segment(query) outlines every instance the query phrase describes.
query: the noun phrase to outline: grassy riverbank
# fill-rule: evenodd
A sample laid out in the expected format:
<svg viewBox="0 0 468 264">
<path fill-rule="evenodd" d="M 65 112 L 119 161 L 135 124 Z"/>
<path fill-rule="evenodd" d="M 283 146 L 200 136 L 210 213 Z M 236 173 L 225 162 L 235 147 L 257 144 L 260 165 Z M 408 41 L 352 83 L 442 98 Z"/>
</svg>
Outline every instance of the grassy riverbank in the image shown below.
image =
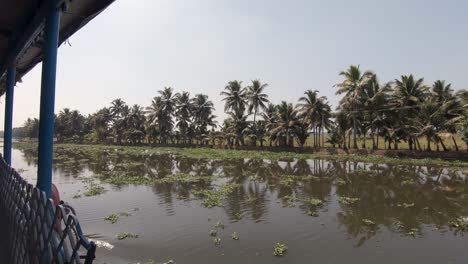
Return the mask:
<svg viewBox="0 0 468 264">
<path fill-rule="evenodd" d="M 457 160 L 446 160 L 438 158 L 428 158 L 418 159 L 402 157 L 396 158 L 375 154 L 332 154 L 320 152 L 314 153 L 300 153 L 284 151 L 282 152 L 277 152 L 258 150 L 239 150 L 225 149 L 203 148 L 154 147 L 144 146 L 126 146 L 104 145 L 66 144 L 56 144 L 54 147 L 54 159 L 61 159 L 60 154 L 64 152 L 80 154 L 96 154 L 103 152 L 112 155 L 150 156 L 162 154 L 168 154 L 179 155 L 194 158 L 221 159 L 261 159 L 274 160 L 298 158 L 299 159 L 319 159 L 336 160 L 357 161 L 377 163 L 400 164 L 423 165 L 428 165 L 458 167 L 468 167 L 468 162 Z M 37 143 L 15 142 L 14 148 L 30 151 L 37 151 Z"/>
</svg>

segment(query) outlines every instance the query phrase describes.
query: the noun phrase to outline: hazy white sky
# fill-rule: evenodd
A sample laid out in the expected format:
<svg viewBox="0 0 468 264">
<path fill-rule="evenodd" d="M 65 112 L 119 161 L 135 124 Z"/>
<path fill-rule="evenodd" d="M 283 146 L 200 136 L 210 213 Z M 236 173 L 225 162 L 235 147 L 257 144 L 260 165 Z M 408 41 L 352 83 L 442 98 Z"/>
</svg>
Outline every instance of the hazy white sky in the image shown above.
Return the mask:
<svg viewBox="0 0 468 264">
<path fill-rule="evenodd" d="M 317 89 L 336 106 L 337 99 L 333 85 L 341 81 L 338 73 L 352 64 L 360 64 L 361 68 L 375 70 L 383 83 L 410 72 L 426 80 L 428 84 L 438 79 L 444 79 L 452 83 L 455 89 L 468 88 L 467 70 L 468 66 L 468 1 L 460 0 L 380 0 L 195 0 L 118 0 L 69 40 L 72 46 L 63 45 L 59 50 L 56 101 L 56 112 L 65 107 L 77 109 L 86 114 L 108 105 L 114 98 L 122 98 L 130 105 L 135 103 L 147 106 L 160 89 L 170 85 L 177 91 L 188 90 L 191 94 L 206 93 L 214 101 L 217 115 L 224 118 L 220 93 L 228 81 L 238 79 L 247 85 L 250 80 L 258 78 L 270 85 L 267 91 L 274 104 L 284 100 L 295 103 L 306 89 Z M 14 126 L 20 126 L 27 117 L 37 117 L 39 113 L 40 81 L 41 65 L 37 65 L 16 87 L 14 107 Z M 4 104 L 2 97 L 0 117 L 2 128 Z"/>
</svg>

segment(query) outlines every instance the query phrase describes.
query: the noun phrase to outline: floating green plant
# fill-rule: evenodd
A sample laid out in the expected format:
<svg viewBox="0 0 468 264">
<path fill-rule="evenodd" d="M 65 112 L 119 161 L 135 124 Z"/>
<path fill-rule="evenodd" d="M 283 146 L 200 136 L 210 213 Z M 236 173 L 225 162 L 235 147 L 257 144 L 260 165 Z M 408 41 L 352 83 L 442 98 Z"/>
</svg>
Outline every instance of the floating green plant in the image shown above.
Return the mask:
<svg viewBox="0 0 468 264">
<path fill-rule="evenodd" d="M 415 206 L 415 203 L 403 203 L 401 204 L 397 204 L 397 207 L 401 207 L 406 209 L 407 208 L 411 208 Z"/>
<path fill-rule="evenodd" d="M 105 188 L 98 184 L 92 181 L 91 181 L 87 187 L 86 185 L 87 191 L 83 193 L 85 194 L 84 195 L 89 197 L 90 196 L 96 196 L 102 194 L 106 191 Z"/>
<path fill-rule="evenodd" d="M 276 243 L 276 245 L 274 247 L 273 255 L 279 257 L 280 257 L 284 256 L 287 250 L 287 246 L 285 244 L 281 243 Z"/>
<path fill-rule="evenodd" d="M 417 228 L 411 228 L 409 232 L 407 232 L 408 237 L 409 236 L 416 237 L 416 236 L 419 231 Z"/>
<path fill-rule="evenodd" d="M 234 189 L 240 186 L 239 184 L 231 183 L 227 183 L 221 185 L 216 189 L 197 191 L 193 192 L 195 196 L 203 197 L 204 199 L 202 203 L 203 206 L 209 208 L 215 207 L 217 206 L 221 206 L 224 198 L 228 195 L 234 191 Z"/>
<path fill-rule="evenodd" d="M 141 157 L 165 154 L 172 154 L 196 158 L 208 158 L 220 160 L 229 159 L 261 159 L 276 160 L 292 158 L 305 159 L 321 159 L 334 160 L 357 161 L 377 163 L 420 165 L 425 166 L 430 165 L 460 167 L 468 167 L 468 162 L 456 160 L 444 160 L 437 158 L 414 159 L 402 157 L 396 158 L 373 155 L 343 154 L 313 153 L 277 152 L 245 150 L 233 150 L 205 148 L 178 148 L 162 147 L 154 148 L 146 146 L 134 146 L 118 147 L 106 145 L 64 144 L 56 144 L 54 147 L 54 159 L 68 153 L 72 154 L 79 153 L 83 155 L 104 154 L 109 156 L 126 155 L 133 155 Z M 15 142 L 14 147 L 22 150 L 33 151 L 37 152 L 37 143 L 31 143 Z"/>
<path fill-rule="evenodd" d="M 310 199 L 305 199 L 302 201 L 306 202 L 312 206 L 319 206 L 323 204 L 323 201 L 319 199 L 313 198 L 308 198 Z"/>
<path fill-rule="evenodd" d="M 359 201 L 360 200 L 359 198 L 355 198 L 343 196 L 342 196 L 338 198 L 339 203 L 346 205 L 351 205 Z"/>
<path fill-rule="evenodd" d="M 209 231 L 211 232 L 209 233 L 211 237 L 212 236 L 214 237 L 217 236 L 217 230 L 213 229 Z"/>
<path fill-rule="evenodd" d="M 180 174 L 173 175 L 167 176 L 163 178 L 154 180 L 157 183 L 174 183 L 178 182 L 183 183 L 196 183 L 205 181 L 206 182 L 210 182 L 216 179 L 216 177 L 214 176 L 194 176 L 187 174 L 180 173 Z"/>
<path fill-rule="evenodd" d="M 234 232 L 231 234 L 231 238 L 234 240 L 239 240 L 239 238 L 236 232 Z"/>
<path fill-rule="evenodd" d="M 308 213 L 309 216 L 318 217 L 319 215 L 317 211 L 315 210 L 309 210 Z"/>
<path fill-rule="evenodd" d="M 293 185 L 296 181 L 296 178 L 295 180 L 294 176 L 289 175 L 285 175 L 283 176 L 282 176 L 279 182 L 279 184 L 284 186 L 288 186 L 288 187 Z"/>
<path fill-rule="evenodd" d="M 367 219 L 362 219 L 362 221 L 365 225 L 370 226 L 374 226 L 376 223 L 374 221 Z"/>
<path fill-rule="evenodd" d="M 108 221 L 112 223 L 112 224 L 116 223 L 119 219 L 119 215 L 117 214 L 112 214 L 107 216 L 103 219 L 106 221 Z"/>
<path fill-rule="evenodd" d="M 220 221 L 219 221 L 215 224 L 215 228 L 219 228 L 224 229 L 225 225 Z"/>
<path fill-rule="evenodd" d="M 400 221 L 399 220 L 396 220 L 393 222 L 393 226 L 399 229 L 403 229 L 404 228 L 404 224 Z"/>
<path fill-rule="evenodd" d="M 242 218 L 242 214 L 238 212 L 234 214 L 234 219 L 239 220 L 243 219 Z"/>
<path fill-rule="evenodd" d="M 458 231 L 463 232 L 467 232 L 468 230 L 468 217 L 458 217 L 454 219 L 449 221 L 448 223 L 450 227 L 455 229 Z"/>
<path fill-rule="evenodd" d="M 416 182 L 412 179 L 406 179 L 402 181 L 401 184 L 403 186 L 412 186 L 416 184 Z"/>
<path fill-rule="evenodd" d="M 220 246 L 221 242 L 221 238 L 217 237 L 213 239 L 213 242 L 215 246 Z"/>
<path fill-rule="evenodd" d="M 336 182 L 337 185 L 342 186 L 346 185 L 347 183 L 348 182 L 342 179 L 337 179 Z"/>
<path fill-rule="evenodd" d="M 287 195 L 282 197 L 283 203 L 282 201 L 283 207 L 294 207 L 296 206 L 295 201 L 297 201 L 297 198 L 289 195 Z"/>
<path fill-rule="evenodd" d="M 119 234 L 118 233 L 117 238 L 118 240 L 122 240 L 128 238 L 138 238 L 138 235 L 133 233 L 124 232 Z"/>
</svg>

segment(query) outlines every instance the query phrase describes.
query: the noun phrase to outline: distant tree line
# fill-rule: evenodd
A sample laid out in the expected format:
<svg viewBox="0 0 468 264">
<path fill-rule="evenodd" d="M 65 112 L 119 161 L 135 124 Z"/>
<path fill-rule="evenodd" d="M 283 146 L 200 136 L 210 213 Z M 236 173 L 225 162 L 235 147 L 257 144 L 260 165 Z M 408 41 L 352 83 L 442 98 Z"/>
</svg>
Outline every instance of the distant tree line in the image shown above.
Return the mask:
<svg viewBox="0 0 468 264">
<path fill-rule="evenodd" d="M 399 143 L 406 142 L 411 150 L 447 149 L 445 140 L 452 140 L 455 150 L 459 150 L 455 137 L 461 135 L 468 147 L 468 90 L 461 90 L 455 93 L 450 84 L 440 80 L 427 87 L 422 78 L 418 79 L 411 75 L 380 84 L 376 74 L 370 71 L 361 71 L 359 67 L 353 65 L 339 74 L 344 78 L 342 82 L 335 85 L 337 95 L 342 95 L 338 108 L 333 112 L 327 98 L 321 95 L 315 90 L 307 90 L 295 105 L 285 101 L 278 104 L 271 103 L 265 91 L 268 85 L 258 80 L 253 80 L 245 87 L 241 81 L 230 81 L 221 93 L 224 103 L 224 110 L 228 117 L 220 124 L 216 121 L 213 104 L 206 94 L 191 96 L 189 92 L 176 93 L 170 86 L 160 90 L 146 109 L 139 105 L 128 106 L 122 99 L 114 99 L 109 107 L 105 107 L 92 114 L 85 116 L 78 111 L 65 108 L 56 115 L 55 134 L 59 142 L 89 143 L 140 144 L 222 144 L 230 146 L 261 145 L 284 147 L 304 146 L 309 139 L 311 147 L 324 147 L 326 142 L 334 147 L 347 149 L 367 148 L 378 149 L 380 140 L 384 141 L 387 149 L 398 149 Z M 38 137 L 38 119 L 28 119 L 23 127 L 15 129 L 14 135 L 18 137 Z M 426 141 L 425 149 L 420 144 L 421 137 Z"/>
</svg>

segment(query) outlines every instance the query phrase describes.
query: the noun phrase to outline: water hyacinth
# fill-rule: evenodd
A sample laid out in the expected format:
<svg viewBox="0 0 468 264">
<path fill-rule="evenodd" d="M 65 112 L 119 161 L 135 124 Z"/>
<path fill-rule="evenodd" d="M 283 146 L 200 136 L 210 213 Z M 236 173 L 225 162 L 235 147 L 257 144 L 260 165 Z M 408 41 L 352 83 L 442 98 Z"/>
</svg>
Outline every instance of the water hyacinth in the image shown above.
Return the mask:
<svg viewBox="0 0 468 264">
<path fill-rule="evenodd" d="M 287 250 L 287 248 L 286 244 L 280 243 L 276 243 L 276 245 L 274 247 L 273 255 L 279 257 L 280 257 L 284 256 Z"/>
</svg>

